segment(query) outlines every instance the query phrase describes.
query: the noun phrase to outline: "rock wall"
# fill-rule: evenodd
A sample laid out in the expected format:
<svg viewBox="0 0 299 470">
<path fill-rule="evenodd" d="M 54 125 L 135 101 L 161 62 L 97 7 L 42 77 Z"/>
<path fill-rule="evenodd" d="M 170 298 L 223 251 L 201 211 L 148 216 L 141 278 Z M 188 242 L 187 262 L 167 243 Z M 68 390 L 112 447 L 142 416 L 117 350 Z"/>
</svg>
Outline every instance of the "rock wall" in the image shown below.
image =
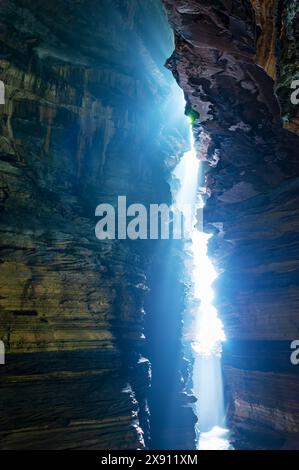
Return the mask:
<svg viewBox="0 0 299 470">
<path fill-rule="evenodd" d="M 159 0 L 72 1 L 2 0 L 1 5 L 0 44 L 0 79 L 5 83 L 5 105 L 0 105 L 1 203 L 1 292 L 0 337 L 6 345 L 6 365 L 0 369 L 1 385 L 0 449 L 136 449 L 150 445 L 148 391 L 152 373 L 149 361 L 144 355 L 144 300 L 150 286 L 147 274 L 157 252 L 157 244 L 107 240 L 100 242 L 95 237 L 95 208 L 100 202 L 116 204 L 118 195 L 126 195 L 129 202 L 153 203 L 168 202 L 170 198 L 165 161 L 181 153 L 185 139 L 173 125 L 167 126 L 167 101 L 171 94 L 171 76 L 163 64 L 173 47 L 172 35 Z M 193 446 L 195 438 L 191 430 L 191 445 L 183 434 L 175 446 Z M 183 385 L 178 370 L 175 377 L 178 397 L 182 392 Z M 172 341 L 177 344 L 181 333 L 173 331 Z M 188 415 L 186 400 L 177 404 L 176 411 L 183 405 Z M 152 312 L 152 318 L 159 320 L 159 309 Z M 158 401 L 152 415 L 157 415 L 161 405 Z M 155 440 L 159 446 L 159 428 Z"/>
<path fill-rule="evenodd" d="M 206 230 L 215 234 L 210 243 L 210 253 L 220 273 L 215 287 L 217 307 L 224 322 L 227 338 L 223 358 L 224 373 L 228 406 L 228 421 L 236 448 L 289 448 L 298 445 L 299 421 L 298 395 L 299 391 L 298 368 L 290 363 L 290 343 L 298 337 L 299 322 L 298 317 L 299 294 L 298 285 L 298 190 L 299 186 L 298 143 L 298 117 L 299 107 L 291 103 L 291 83 L 298 78 L 298 1 L 237 0 L 164 0 L 170 22 L 176 34 L 176 48 L 167 64 L 185 93 L 188 104 L 187 111 L 193 123 L 199 158 L 205 160 L 207 196 L 205 215 Z"/>
</svg>

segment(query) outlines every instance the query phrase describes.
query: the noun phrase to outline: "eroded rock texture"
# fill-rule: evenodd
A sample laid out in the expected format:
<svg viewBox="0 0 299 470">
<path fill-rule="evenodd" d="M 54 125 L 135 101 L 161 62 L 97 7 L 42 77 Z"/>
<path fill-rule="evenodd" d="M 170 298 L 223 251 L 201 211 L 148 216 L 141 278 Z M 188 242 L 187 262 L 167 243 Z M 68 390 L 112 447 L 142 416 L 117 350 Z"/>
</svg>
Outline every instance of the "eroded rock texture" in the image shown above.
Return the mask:
<svg viewBox="0 0 299 470">
<path fill-rule="evenodd" d="M 0 337 L 6 345 L 6 366 L 1 368 L 1 385 L 0 448 L 9 449 L 80 449 L 137 449 L 149 444 L 148 389 L 151 375 L 149 361 L 141 355 L 144 339 L 144 298 L 150 286 L 145 276 L 156 253 L 156 244 L 121 241 L 98 241 L 95 236 L 95 208 L 100 202 L 116 204 L 118 195 L 126 195 L 129 202 L 153 203 L 169 202 L 170 195 L 164 161 L 181 152 L 184 139 L 173 126 L 167 128 L 167 98 L 170 92 L 171 76 L 163 64 L 173 47 L 172 35 L 159 0 L 77 1 L 2 0 L 1 5 L 0 41 L 1 49 L 1 79 L 5 84 L 5 105 L 1 107 L 1 300 Z M 191 437 L 181 433 L 175 445 L 185 447 L 194 445 L 194 431 L 192 427 Z M 175 378 L 176 396 L 180 397 L 184 386 L 178 369 Z M 186 401 L 177 405 L 180 415 L 189 414 Z M 177 345 L 180 333 L 177 328 L 169 341 Z M 159 262 L 163 261 L 165 250 L 160 250 Z M 154 310 L 151 317 L 159 319 L 159 311 Z M 159 402 L 152 414 L 157 417 Z M 170 369 L 165 359 L 161 366 Z M 159 446 L 159 428 L 156 440 Z"/>
<path fill-rule="evenodd" d="M 205 213 L 206 229 L 215 233 L 210 245 L 210 253 L 221 274 L 216 285 L 217 306 L 224 322 L 228 340 L 224 352 L 224 371 L 229 408 L 228 414 L 236 448 L 287 448 L 297 445 L 299 432 L 299 369 L 290 363 L 290 342 L 299 336 L 298 306 L 299 302 L 298 279 L 299 270 L 298 251 L 298 191 L 299 187 L 298 144 L 298 107 L 291 103 L 291 84 L 298 76 L 298 1 L 236 0 L 163 0 L 176 37 L 176 49 L 167 63 L 186 94 L 189 116 L 193 119 L 199 158 L 207 160 L 206 183 L 208 198 Z"/>
</svg>

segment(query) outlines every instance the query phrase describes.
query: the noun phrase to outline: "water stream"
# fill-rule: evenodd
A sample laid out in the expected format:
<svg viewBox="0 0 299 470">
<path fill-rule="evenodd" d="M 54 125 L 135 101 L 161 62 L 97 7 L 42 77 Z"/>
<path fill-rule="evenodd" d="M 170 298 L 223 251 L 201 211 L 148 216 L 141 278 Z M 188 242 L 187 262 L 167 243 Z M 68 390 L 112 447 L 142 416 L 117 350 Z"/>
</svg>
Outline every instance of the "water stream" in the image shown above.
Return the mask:
<svg viewBox="0 0 299 470">
<path fill-rule="evenodd" d="M 212 286 L 218 275 L 208 255 L 208 244 L 209 236 L 203 232 L 202 224 L 198 222 L 198 214 L 201 214 L 204 204 L 203 199 L 199 192 L 199 182 L 202 163 L 197 159 L 192 131 L 190 137 L 191 150 L 185 153 L 173 173 L 174 177 L 179 181 L 179 186 L 174 195 L 175 208 L 183 212 L 186 204 L 191 205 L 194 218 L 194 226 L 190 234 L 190 241 L 186 243 L 186 249 L 192 257 L 192 267 L 190 276 L 193 287 L 192 293 L 195 310 L 192 322 L 192 346 L 194 359 L 193 376 L 193 392 L 198 399 L 195 408 L 199 420 L 197 429 L 198 441 L 197 449 L 202 450 L 225 450 L 230 448 L 228 432 L 225 428 L 225 418 L 221 363 L 222 344 L 225 339 L 223 325 L 213 304 L 214 293 Z"/>
</svg>

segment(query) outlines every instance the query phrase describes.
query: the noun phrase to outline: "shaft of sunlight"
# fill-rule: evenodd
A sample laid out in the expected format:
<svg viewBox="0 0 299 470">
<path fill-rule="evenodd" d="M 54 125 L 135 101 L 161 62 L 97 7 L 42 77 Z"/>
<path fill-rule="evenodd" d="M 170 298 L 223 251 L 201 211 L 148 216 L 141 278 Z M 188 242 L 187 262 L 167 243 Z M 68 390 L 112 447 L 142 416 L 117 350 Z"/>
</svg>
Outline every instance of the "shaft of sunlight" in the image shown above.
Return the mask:
<svg viewBox="0 0 299 470">
<path fill-rule="evenodd" d="M 213 284 L 217 277 L 217 273 L 208 255 L 208 247 L 209 235 L 204 233 L 197 220 L 198 210 L 203 209 L 204 203 L 199 191 L 199 176 L 202 164 L 196 155 L 193 133 L 191 129 L 190 143 L 191 150 L 186 152 L 173 172 L 174 176 L 179 182 L 179 186 L 174 193 L 174 199 L 176 208 L 182 211 L 185 204 L 191 204 L 194 223 L 190 236 L 190 241 L 186 244 L 186 248 L 191 254 L 193 262 L 193 268 L 191 274 L 191 278 L 193 286 L 193 298 L 197 307 L 196 314 L 193 322 L 192 345 L 194 358 L 193 377 L 193 387 L 194 393 L 198 400 L 195 407 L 199 419 L 198 430 L 198 450 L 211 449 L 217 450 L 229 448 L 228 431 L 224 428 L 225 420 L 221 363 L 222 342 L 226 340 L 222 323 L 219 318 L 217 310 L 213 304 L 214 295 Z"/>
</svg>

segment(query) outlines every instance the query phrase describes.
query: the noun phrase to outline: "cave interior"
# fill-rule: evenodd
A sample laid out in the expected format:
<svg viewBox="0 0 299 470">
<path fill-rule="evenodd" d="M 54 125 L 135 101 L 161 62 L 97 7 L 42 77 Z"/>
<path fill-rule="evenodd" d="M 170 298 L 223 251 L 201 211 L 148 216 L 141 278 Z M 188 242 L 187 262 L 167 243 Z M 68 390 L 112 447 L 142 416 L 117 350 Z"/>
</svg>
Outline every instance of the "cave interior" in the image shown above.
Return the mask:
<svg viewBox="0 0 299 470">
<path fill-rule="evenodd" d="M 81 0 L 2 0 L 0 26 L 0 171 L 1 243 L 0 346 L 6 359 L 0 362 L 0 450 L 50 450 L 223 449 L 250 450 L 299 449 L 299 192 L 299 5 L 297 0 Z M 176 238 L 132 239 L 118 237 L 99 240 L 96 236 L 96 207 L 105 203 L 117 208 L 120 195 L 126 197 L 127 204 L 164 204 L 170 206 L 188 198 L 192 188 L 197 227 L 189 242 Z M 204 355 L 200 347 L 218 328 L 218 352 Z M 197 334 L 199 309 L 211 314 L 199 340 Z"/>
</svg>

